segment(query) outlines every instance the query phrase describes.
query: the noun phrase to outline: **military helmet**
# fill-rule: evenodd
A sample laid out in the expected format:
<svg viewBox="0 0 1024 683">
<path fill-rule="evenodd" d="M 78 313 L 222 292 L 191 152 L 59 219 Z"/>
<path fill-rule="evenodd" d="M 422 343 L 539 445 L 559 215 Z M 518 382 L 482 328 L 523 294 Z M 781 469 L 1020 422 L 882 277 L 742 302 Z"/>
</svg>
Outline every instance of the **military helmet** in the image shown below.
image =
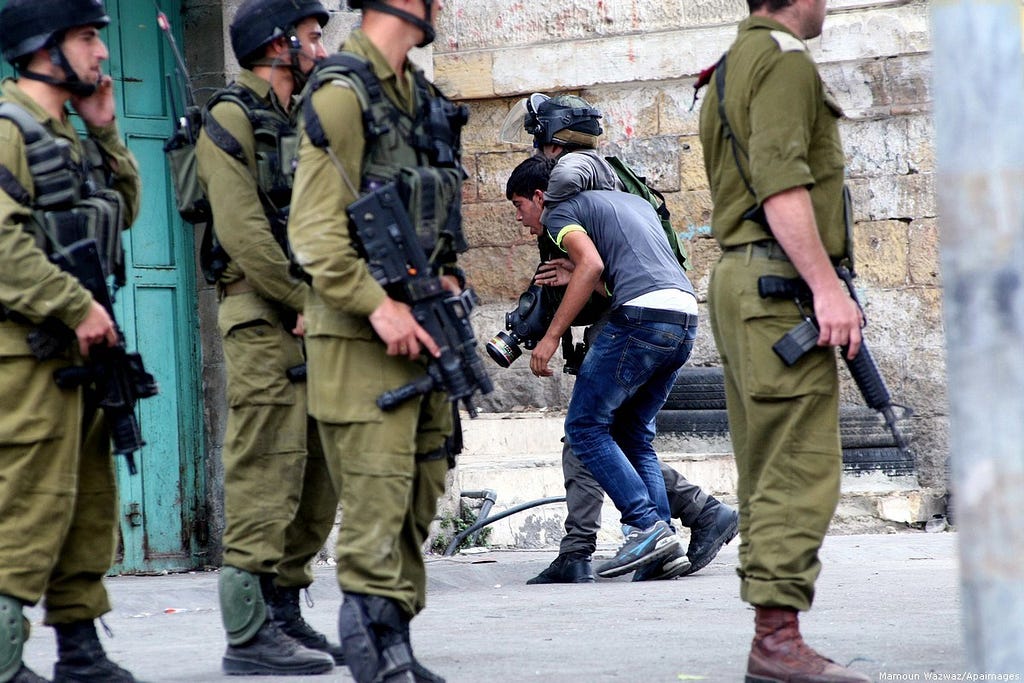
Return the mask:
<svg viewBox="0 0 1024 683">
<path fill-rule="evenodd" d="M 437 35 L 432 23 L 433 0 L 423 0 L 426 10 L 424 19 L 419 18 L 407 12 L 388 5 L 385 0 L 347 0 L 348 7 L 354 10 L 371 9 L 399 17 L 424 31 L 424 37 L 417 47 L 424 47 L 432 42 Z"/>
<path fill-rule="evenodd" d="M 535 143 L 538 148 L 546 144 L 592 148 L 597 147 L 597 138 L 604 132 L 599 123 L 602 114 L 582 98 L 574 95 L 560 95 L 537 103 L 532 116 L 528 116 L 523 122 L 527 132 L 534 136 Z"/>
<path fill-rule="evenodd" d="M 312 17 L 316 18 L 321 27 L 329 21 L 329 14 L 319 0 L 246 0 L 238 9 L 229 28 L 231 42 L 234 53 L 239 62 L 243 64 L 252 59 L 258 57 L 259 50 L 278 37 L 286 36 L 302 20 Z"/>
<path fill-rule="evenodd" d="M 69 29 L 81 26 L 105 27 L 111 22 L 101 0 L 8 0 L 0 12 L 0 48 L 4 59 L 13 65 L 40 49 L 52 45 L 61 39 L 63 33 Z"/>
</svg>

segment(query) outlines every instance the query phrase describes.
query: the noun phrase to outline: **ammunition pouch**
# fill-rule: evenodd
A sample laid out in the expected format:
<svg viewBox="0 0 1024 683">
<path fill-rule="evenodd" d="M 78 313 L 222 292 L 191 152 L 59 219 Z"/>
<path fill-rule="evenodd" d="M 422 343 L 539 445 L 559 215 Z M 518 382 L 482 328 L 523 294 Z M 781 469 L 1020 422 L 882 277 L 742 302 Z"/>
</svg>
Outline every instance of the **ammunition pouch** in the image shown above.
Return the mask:
<svg viewBox="0 0 1024 683">
<path fill-rule="evenodd" d="M 402 167 L 397 180 L 398 192 L 412 222 L 421 246 L 430 263 L 441 265 L 456 261 L 456 255 L 467 250 L 468 246 L 462 231 L 461 208 L 461 172 L 448 168 L 420 167 Z"/>
<path fill-rule="evenodd" d="M 211 220 L 210 206 L 205 193 L 198 180 L 197 162 L 195 145 L 202 123 L 202 111 L 198 106 L 186 107 L 185 114 L 178 123 L 172 136 L 167 139 L 163 149 L 169 165 L 178 213 L 184 221 L 194 224 L 207 223 Z"/>
</svg>

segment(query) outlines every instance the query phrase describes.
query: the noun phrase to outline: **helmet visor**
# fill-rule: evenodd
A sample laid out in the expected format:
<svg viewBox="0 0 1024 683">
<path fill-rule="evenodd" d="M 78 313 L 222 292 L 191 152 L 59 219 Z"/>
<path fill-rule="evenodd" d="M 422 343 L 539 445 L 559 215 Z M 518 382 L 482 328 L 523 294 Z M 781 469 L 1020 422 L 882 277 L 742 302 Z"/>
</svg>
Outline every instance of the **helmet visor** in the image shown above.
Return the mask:
<svg viewBox="0 0 1024 683">
<path fill-rule="evenodd" d="M 499 141 L 518 146 L 535 146 L 535 134 L 540 132 L 538 128 L 539 122 L 536 115 L 538 105 L 550 98 L 542 94 L 534 94 L 527 98 L 523 98 L 514 105 L 503 122 L 499 135 Z"/>
</svg>

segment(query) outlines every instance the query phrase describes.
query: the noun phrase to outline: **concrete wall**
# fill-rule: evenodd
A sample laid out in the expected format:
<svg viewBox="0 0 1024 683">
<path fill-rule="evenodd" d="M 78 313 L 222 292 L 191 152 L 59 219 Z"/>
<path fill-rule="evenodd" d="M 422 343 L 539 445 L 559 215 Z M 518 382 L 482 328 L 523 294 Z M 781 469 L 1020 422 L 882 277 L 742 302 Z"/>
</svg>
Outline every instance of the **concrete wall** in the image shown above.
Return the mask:
<svg viewBox="0 0 1024 683">
<path fill-rule="evenodd" d="M 736 23 L 748 14 L 745 1 L 636 0 L 612 3 L 601 0 L 566 0 L 538 2 L 455 0 L 446 3 L 434 52 L 435 81 L 449 94 L 468 101 L 473 115 L 463 138 L 470 175 L 465 194 L 466 229 L 471 247 L 464 263 L 484 304 L 477 318 L 477 331 L 485 340 L 503 327 L 503 315 L 527 283 L 538 259 L 533 240 L 515 222 L 503 190 L 509 171 L 529 152 L 497 142 L 497 131 L 511 105 L 530 92 L 577 92 L 603 110 L 604 149 L 628 160 L 664 193 L 693 260 L 692 278 L 704 303 L 709 272 L 719 252 L 709 229 L 710 201 L 697 132 L 699 105 L 691 110 L 695 75 L 715 61 L 734 39 Z M 896 400 L 914 407 L 917 458 L 922 485 L 943 486 L 946 478 L 947 414 L 931 113 L 929 5 L 921 0 L 830 0 L 824 34 L 809 43 L 824 79 L 848 114 L 841 126 L 855 208 L 857 269 L 868 318 L 867 339 Z M 571 385 L 567 377 L 539 381 L 531 376 L 523 359 L 504 371 L 492 366 L 498 390 L 483 403 L 493 411 L 563 407 Z M 705 325 L 692 362 L 705 366 L 719 363 L 709 331 Z M 860 401 L 850 381 L 844 385 L 844 401 Z"/>
</svg>

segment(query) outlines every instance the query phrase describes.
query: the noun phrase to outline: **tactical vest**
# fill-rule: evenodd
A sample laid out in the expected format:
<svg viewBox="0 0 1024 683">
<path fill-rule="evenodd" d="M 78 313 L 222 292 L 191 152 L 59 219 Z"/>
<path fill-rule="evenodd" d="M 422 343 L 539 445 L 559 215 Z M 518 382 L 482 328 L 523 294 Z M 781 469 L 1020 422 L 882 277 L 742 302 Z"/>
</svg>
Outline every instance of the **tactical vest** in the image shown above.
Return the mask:
<svg viewBox="0 0 1024 683">
<path fill-rule="evenodd" d="M 219 102 L 232 102 L 243 110 L 253 129 L 256 166 L 254 176 L 260 201 L 274 237 L 286 255 L 290 255 L 286 228 L 297 157 L 298 136 L 293 121 L 283 112 L 270 105 L 246 87 L 233 83 L 213 96 L 205 108 L 203 115 L 203 127 L 210 140 L 220 149 L 248 167 L 248 161 L 240 142 L 209 113 Z M 204 276 L 208 282 L 215 283 L 226 268 L 230 258 L 217 241 L 214 233 L 208 225 L 202 240 L 200 257 Z"/>
<path fill-rule="evenodd" d="M 91 238 L 96 239 L 105 275 L 114 277 L 118 286 L 125 284 L 124 262 L 121 235 L 125 227 L 125 201 L 121 194 L 113 189 L 113 175 L 97 143 L 91 138 L 82 139 L 83 159 L 74 160 L 70 141 L 54 135 L 17 103 L 0 101 L 0 117 L 11 121 L 22 131 L 29 169 L 32 175 L 34 194 L 29 192 L 7 168 L 0 166 L 0 186 L 17 202 L 32 209 L 33 219 L 23 227 L 34 237 L 38 247 L 49 255 L 58 253 L 78 241 Z"/>
<path fill-rule="evenodd" d="M 399 109 L 385 96 L 379 79 L 366 59 L 352 53 L 341 52 L 324 59 L 311 75 L 305 96 L 308 100 L 324 84 L 337 80 L 344 80 L 356 94 L 361 106 L 366 143 L 359 189 L 360 194 L 372 191 L 389 182 L 396 181 L 408 212 L 415 226 L 422 247 L 434 265 L 454 263 L 456 254 L 464 252 L 468 247 L 463 234 L 461 218 L 461 187 L 465 174 L 461 161 L 460 131 L 468 118 L 468 109 L 463 105 L 455 105 L 438 91 L 419 70 L 415 70 L 414 116 Z M 306 134 L 315 146 L 327 149 L 329 142 L 314 107 L 308 103 L 302 109 Z"/>
</svg>

